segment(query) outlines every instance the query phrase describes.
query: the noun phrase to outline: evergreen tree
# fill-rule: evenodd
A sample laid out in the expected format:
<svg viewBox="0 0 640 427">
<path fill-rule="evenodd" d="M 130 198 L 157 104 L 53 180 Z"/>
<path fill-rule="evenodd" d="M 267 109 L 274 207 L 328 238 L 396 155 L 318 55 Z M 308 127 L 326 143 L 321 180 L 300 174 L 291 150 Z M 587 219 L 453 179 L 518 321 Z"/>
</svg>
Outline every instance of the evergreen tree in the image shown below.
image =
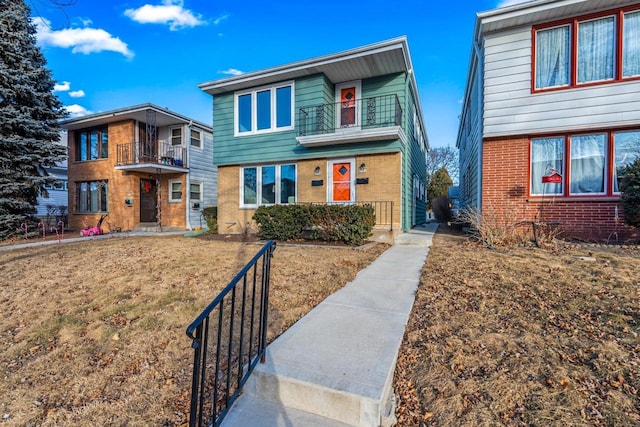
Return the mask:
<svg viewBox="0 0 640 427">
<path fill-rule="evenodd" d="M 640 157 L 619 172 L 621 177 L 620 190 L 622 192 L 621 201 L 625 222 L 633 227 L 640 228 Z"/>
<path fill-rule="evenodd" d="M 53 179 L 47 176 L 45 167 L 51 167 L 66 157 L 66 148 L 58 144 L 61 132 L 57 121 L 67 116 L 62 104 L 53 93 L 54 83 L 44 57 L 36 44 L 36 29 L 30 18 L 30 10 L 23 0 L 0 0 L 0 241 L 19 233 L 21 224 L 26 223 L 33 229 L 38 195 L 45 192 L 43 185 L 53 183 Z"/>
<path fill-rule="evenodd" d="M 438 198 L 448 197 L 448 189 L 453 183 L 446 168 L 442 167 L 434 172 L 427 186 L 428 204 L 428 209 L 432 209 L 432 202 Z"/>
</svg>

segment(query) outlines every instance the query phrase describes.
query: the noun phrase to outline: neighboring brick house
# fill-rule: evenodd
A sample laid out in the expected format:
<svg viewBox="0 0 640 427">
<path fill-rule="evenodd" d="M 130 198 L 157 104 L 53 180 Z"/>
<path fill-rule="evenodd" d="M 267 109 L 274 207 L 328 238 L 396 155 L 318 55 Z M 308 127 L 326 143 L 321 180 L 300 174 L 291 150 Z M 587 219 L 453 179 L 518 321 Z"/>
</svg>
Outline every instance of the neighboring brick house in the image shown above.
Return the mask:
<svg viewBox="0 0 640 427">
<path fill-rule="evenodd" d="M 79 230 L 87 223 L 94 226 L 102 215 L 109 214 L 103 223 L 104 230 L 189 230 L 207 227 L 201 216 L 202 208 L 216 205 L 217 172 L 213 163 L 213 134 L 210 126 L 152 104 L 143 104 L 67 120 L 61 123 L 62 128 L 68 131 L 68 157 L 69 229 Z"/>
<path fill-rule="evenodd" d="M 218 225 L 221 233 L 240 233 L 255 227 L 251 217 L 259 205 L 306 203 L 372 204 L 376 209 L 377 228 L 385 230 L 406 230 L 425 221 L 426 193 L 425 188 L 427 141 L 418 92 L 406 38 L 402 37 L 351 50 L 201 84 L 200 88 L 213 96 L 213 126 L 216 138 L 214 163 L 218 166 Z"/>
<path fill-rule="evenodd" d="M 465 205 L 479 208 L 486 213 L 508 219 L 557 223 L 567 237 L 595 241 L 624 241 L 640 237 L 637 231 L 624 224 L 618 186 L 618 170 L 640 156 L 640 2 L 620 0 L 537 0 L 484 12 L 477 15 L 468 76 L 457 142 L 460 153 L 460 195 Z M 555 171 L 560 183 L 547 182 Z"/>
</svg>

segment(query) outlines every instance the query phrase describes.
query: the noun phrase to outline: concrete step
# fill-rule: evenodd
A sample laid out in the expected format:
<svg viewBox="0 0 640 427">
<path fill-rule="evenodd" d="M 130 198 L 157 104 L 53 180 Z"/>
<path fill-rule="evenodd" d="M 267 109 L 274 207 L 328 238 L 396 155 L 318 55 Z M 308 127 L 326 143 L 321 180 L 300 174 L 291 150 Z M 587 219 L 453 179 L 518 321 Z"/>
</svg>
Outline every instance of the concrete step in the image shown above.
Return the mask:
<svg viewBox="0 0 640 427">
<path fill-rule="evenodd" d="M 154 225 L 143 225 L 134 227 L 133 232 L 154 232 L 152 233 L 161 232 L 176 232 L 185 231 L 184 227 L 180 227 L 166 226 L 158 227 Z"/>
<path fill-rule="evenodd" d="M 282 405 L 281 403 L 273 402 L 247 395 L 242 395 L 243 404 L 238 407 L 234 406 L 234 410 L 229 413 L 222 423 L 223 427 L 233 426 L 252 427 L 290 427 L 294 426 L 299 427 L 348 427 L 349 425 L 324 417 Z"/>
</svg>

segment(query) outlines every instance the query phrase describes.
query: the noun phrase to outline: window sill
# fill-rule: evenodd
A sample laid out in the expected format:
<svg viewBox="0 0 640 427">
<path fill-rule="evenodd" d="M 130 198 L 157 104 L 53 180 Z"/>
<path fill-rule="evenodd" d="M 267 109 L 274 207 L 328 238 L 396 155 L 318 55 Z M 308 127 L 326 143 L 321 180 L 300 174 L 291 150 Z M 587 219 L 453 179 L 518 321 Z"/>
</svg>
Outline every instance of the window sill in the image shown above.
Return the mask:
<svg viewBox="0 0 640 427">
<path fill-rule="evenodd" d="M 560 202 L 564 203 L 581 202 L 617 202 L 621 200 L 619 195 L 614 196 L 606 195 L 601 196 L 544 196 L 546 197 L 538 196 L 531 196 L 525 200 L 530 203 L 549 203 Z"/>
</svg>

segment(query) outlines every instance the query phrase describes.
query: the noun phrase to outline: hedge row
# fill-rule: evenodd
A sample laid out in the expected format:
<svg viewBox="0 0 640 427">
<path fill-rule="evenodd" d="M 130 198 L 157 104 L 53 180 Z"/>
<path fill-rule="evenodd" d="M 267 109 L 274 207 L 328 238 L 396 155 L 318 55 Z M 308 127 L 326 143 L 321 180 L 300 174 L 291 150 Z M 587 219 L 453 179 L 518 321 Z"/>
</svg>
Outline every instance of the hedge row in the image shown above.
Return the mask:
<svg viewBox="0 0 640 427">
<path fill-rule="evenodd" d="M 253 217 L 254 221 L 260 226 L 258 234 L 262 239 L 288 240 L 308 238 L 326 241 L 338 241 L 350 244 L 362 244 L 366 238 L 370 236 L 375 222 L 375 212 L 373 206 L 339 205 L 275 205 L 271 206 L 262 206 L 257 209 Z"/>
</svg>

